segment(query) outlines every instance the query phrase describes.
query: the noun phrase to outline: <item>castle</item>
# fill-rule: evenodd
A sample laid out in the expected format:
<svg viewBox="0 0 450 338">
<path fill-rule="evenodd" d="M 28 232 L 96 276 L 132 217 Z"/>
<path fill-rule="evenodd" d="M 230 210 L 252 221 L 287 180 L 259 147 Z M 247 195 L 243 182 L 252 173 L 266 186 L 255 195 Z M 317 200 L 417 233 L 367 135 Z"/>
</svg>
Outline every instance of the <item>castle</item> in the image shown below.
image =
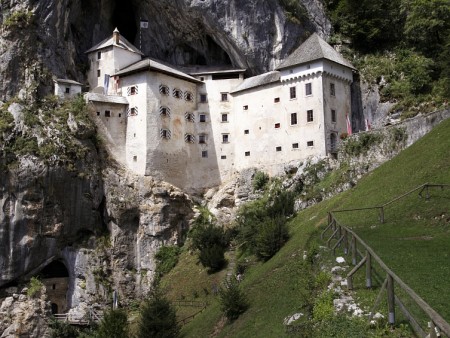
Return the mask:
<svg viewBox="0 0 450 338">
<path fill-rule="evenodd" d="M 87 101 L 93 105 L 97 125 L 106 139 L 115 158 L 137 174 L 154 176 L 189 191 L 216 186 L 230 178 L 234 173 L 247 168 L 256 167 L 273 175 L 281 172 L 286 164 L 302 161 L 312 156 L 324 157 L 335 154 L 339 136 L 346 131 L 350 110 L 350 87 L 353 77 L 354 67 L 318 35 L 314 33 L 274 70 L 254 77 L 244 78 L 245 69 L 214 69 L 206 67 L 197 67 L 181 70 L 159 61 L 143 57 L 142 53 L 121 35 L 116 28 L 111 37 L 99 43 L 87 51 L 90 68 L 88 75 L 90 90 L 85 96 Z"/>
</svg>

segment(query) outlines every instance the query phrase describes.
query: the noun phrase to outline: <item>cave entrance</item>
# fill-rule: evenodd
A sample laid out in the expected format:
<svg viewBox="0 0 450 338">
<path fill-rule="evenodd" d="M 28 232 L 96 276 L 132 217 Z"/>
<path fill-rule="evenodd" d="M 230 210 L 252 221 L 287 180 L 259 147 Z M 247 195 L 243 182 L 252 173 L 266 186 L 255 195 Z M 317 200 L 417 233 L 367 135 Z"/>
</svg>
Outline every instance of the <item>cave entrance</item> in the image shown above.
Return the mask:
<svg viewBox="0 0 450 338">
<path fill-rule="evenodd" d="M 39 276 L 42 282 L 45 286 L 48 299 L 51 303 L 52 314 L 65 313 L 68 309 L 67 294 L 69 286 L 69 273 L 64 263 L 60 261 L 54 261 L 45 267 L 40 271 Z"/>
<path fill-rule="evenodd" d="M 114 7 L 112 17 L 112 26 L 117 27 L 121 34 L 128 40 L 132 43 L 134 43 L 137 34 L 138 20 L 135 15 L 135 9 L 131 2 L 126 0 L 114 0 L 113 5 Z"/>
</svg>

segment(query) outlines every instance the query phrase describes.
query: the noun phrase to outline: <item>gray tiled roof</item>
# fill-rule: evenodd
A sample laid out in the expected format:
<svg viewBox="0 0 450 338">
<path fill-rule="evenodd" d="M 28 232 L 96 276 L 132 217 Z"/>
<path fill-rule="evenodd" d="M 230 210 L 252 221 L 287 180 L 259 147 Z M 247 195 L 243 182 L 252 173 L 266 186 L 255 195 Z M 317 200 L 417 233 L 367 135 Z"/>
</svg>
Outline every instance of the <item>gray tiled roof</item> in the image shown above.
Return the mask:
<svg viewBox="0 0 450 338">
<path fill-rule="evenodd" d="M 180 70 L 176 69 L 171 66 L 162 63 L 149 58 L 142 60 L 122 69 L 113 75 L 124 75 L 140 71 L 149 70 L 155 70 L 164 73 L 196 83 L 200 83 L 202 82 L 189 75 L 180 71 Z"/>
<path fill-rule="evenodd" d="M 68 79 L 55 79 L 54 82 L 60 83 L 64 83 L 78 85 L 82 86 L 82 84 L 76 81 Z"/>
<path fill-rule="evenodd" d="M 120 34 L 119 40 L 119 44 L 114 43 L 114 37 L 112 36 L 102 41 L 85 52 L 86 53 L 94 52 L 95 51 L 112 46 L 116 46 L 123 49 L 143 55 L 144 54 L 125 38 L 121 35 Z"/>
<path fill-rule="evenodd" d="M 283 69 L 291 67 L 297 65 L 302 64 L 316 60 L 322 59 L 326 59 L 345 66 L 354 69 L 350 62 L 348 62 L 345 58 L 326 42 L 320 37 L 315 33 L 314 33 L 304 42 L 291 54 L 276 68 L 279 69 Z"/>
<path fill-rule="evenodd" d="M 129 103 L 127 99 L 125 97 L 117 95 L 106 95 L 95 93 L 90 92 L 85 94 L 85 98 L 90 101 L 101 102 L 109 103 L 120 104 L 128 105 Z"/>
<path fill-rule="evenodd" d="M 277 71 L 273 71 L 245 79 L 241 84 L 234 89 L 231 93 L 235 93 L 238 92 L 257 87 L 279 81 L 280 79 L 280 73 Z"/>
</svg>

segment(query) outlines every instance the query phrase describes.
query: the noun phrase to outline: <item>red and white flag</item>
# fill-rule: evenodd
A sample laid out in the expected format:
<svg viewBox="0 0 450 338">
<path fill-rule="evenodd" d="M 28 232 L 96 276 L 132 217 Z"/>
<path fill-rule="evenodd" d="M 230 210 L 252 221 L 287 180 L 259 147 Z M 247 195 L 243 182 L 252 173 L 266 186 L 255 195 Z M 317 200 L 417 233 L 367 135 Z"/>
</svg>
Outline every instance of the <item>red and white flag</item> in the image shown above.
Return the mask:
<svg viewBox="0 0 450 338">
<path fill-rule="evenodd" d="M 347 129 L 347 133 L 348 135 L 352 135 L 352 131 L 351 122 L 350 122 L 348 114 L 346 114 L 346 119 Z"/>
</svg>

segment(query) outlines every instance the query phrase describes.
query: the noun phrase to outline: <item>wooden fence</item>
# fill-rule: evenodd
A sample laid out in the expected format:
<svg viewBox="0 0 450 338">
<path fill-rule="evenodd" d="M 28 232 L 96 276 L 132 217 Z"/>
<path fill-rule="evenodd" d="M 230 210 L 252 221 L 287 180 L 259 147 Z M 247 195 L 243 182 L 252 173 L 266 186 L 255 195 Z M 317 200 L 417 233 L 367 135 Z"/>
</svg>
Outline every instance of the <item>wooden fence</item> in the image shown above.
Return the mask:
<svg viewBox="0 0 450 338">
<path fill-rule="evenodd" d="M 205 310 L 209 303 L 191 300 L 177 300 L 173 302 L 173 305 L 177 306 L 186 307 L 190 307 L 199 308 L 199 310 L 192 314 L 178 321 L 179 324 L 180 322 L 183 326 L 184 325 L 194 318 L 197 315 Z"/>
<path fill-rule="evenodd" d="M 333 232 L 327 240 L 327 246 L 331 248 L 334 255 L 338 246 L 342 247 L 345 254 L 351 254 L 352 260 L 354 267 L 347 275 L 347 284 L 349 289 L 353 289 L 353 276 L 364 264 L 366 268 L 366 288 L 372 288 L 373 266 L 372 262 L 376 261 L 382 269 L 386 276 L 368 319 L 371 320 L 374 312 L 383 298 L 384 291 L 387 290 L 388 315 L 388 321 L 390 325 L 395 325 L 395 305 L 401 310 L 418 336 L 434 338 L 439 337 L 443 334 L 450 338 L 450 325 L 432 308 L 392 271 L 388 267 L 379 257 L 357 234 L 346 226 L 338 222 L 334 214 L 337 213 L 375 209 L 379 209 L 379 219 L 382 224 L 385 220 L 385 208 L 391 204 L 419 190 L 418 196 L 422 198 L 425 191 L 425 199 L 430 200 L 430 188 L 450 188 L 450 184 L 432 184 L 426 183 L 379 206 L 364 208 L 345 209 L 330 211 L 328 214 L 328 225 L 322 233 L 321 238 L 323 239 L 326 233 L 330 230 Z M 408 309 L 395 292 L 394 286 L 396 283 L 422 310 L 430 320 L 426 329 L 422 328 L 417 320 Z M 332 247 L 330 244 L 335 238 L 337 240 Z M 360 247 L 364 252 L 359 251 Z"/>
<path fill-rule="evenodd" d="M 92 324 L 93 323 L 99 323 L 103 318 L 103 313 L 99 311 L 93 310 L 95 309 L 90 309 L 86 316 L 80 317 L 76 317 L 72 316 L 68 313 L 62 314 L 54 314 L 53 316 L 57 321 L 66 322 L 70 324 L 71 325 L 88 326 Z"/>
</svg>

